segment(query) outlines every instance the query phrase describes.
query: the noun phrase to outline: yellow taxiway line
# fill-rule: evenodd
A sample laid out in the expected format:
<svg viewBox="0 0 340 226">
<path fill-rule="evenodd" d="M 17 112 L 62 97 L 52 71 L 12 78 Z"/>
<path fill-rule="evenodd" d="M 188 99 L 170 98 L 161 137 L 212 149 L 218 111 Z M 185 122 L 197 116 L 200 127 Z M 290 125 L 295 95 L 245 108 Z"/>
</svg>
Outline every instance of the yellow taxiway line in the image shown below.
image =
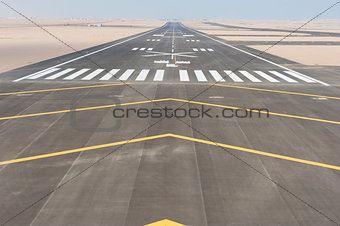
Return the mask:
<svg viewBox="0 0 340 226">
<path fill-rule="evenodd" d="M 170 137 L 210 145 L 229 149 L 229 150 L 245 152 L 254 154 L 264 156 L 300 163 L 331 169 L 340 171 L 340 166 L 331 165 L 302 159 L 281 155 L 270 153 L 252 149 L 235 146 L 206 140 L 174 134 L 169 133 L 165 134 L 152 136 L 134 139 L 104 144 L 68 150 L 46 154 L 38 155 L 10 160 L 0 162 L 0 165 L 5 165 L 35 160 L 59 156 L 75 153 L 106 148 L 138 142 Z"/>
<path fill-rule="evenodd" d="M 221 108 L 240 109 L 248 111 L 256 112 L 262 114 L 266 114 L 268 113 L 266 112 L 260 111 L 252 109 L 248 109 L 237 107 L 224 105 L 214 104 L 213 104 L 202 102 L 185 100 L 174 98 L 166 98 L 162 99 L 159 99 L 143 101 L 134 102 L 118 104 L 89 107 L 84 108 L 72 109 L 48 112 L 37 113 L 21 115 L 10 116 L 4 117 L 0 117 L 0 121 L 3 120 L 32 117 L 37 116 L 50 115 L 64 113 L 83 111 L 101 109 L 114 107 L 121 106 L 126 106 L 130 105 L 150 103 L 155 102 L 172 101 L 176 101 L 180 102 L 197 104 L 202 105 L 216 107 Z M 340 125 L 340 122 L 336 121 L 308 117 L 296 115 L 285 114 L 281 113 L 270 112 L 267 114 L 276 116 L 300 119 L 313 121 Z"/>
</svg>

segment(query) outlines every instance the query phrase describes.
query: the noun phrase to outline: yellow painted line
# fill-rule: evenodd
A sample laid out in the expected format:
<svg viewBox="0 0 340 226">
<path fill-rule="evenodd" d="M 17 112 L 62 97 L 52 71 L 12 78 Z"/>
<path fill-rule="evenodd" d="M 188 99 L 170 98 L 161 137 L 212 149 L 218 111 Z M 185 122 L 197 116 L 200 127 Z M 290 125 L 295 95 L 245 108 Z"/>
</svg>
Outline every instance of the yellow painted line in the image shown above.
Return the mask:
<svg viewBox="0 0 340 226">
<path fill-rule="evenodd" d="M 244 110 L 249 111 L 255 112 L 263 114 L 268 114 L 266 113 L 261 111 L 242 108 L 230 106 L 216 104 L 212 104 L 203 102 L 192 101 L 170 98 L 171 99 L 175 101 L 190 103 L 203 105 L 217 107 L 221 108 L 240 109 Z M 327 123 L 336 124 L 340 125 L 340 122 L 316 118 L 307 117 L 295 115 L 285 114 L 281 113 L 269 112 L 269 115 L 274 115 L 284 117 L 301 119 L 314 121 Z"/>
<path fill-rule="evenodd" d="M 169 134 L 170 137 L 174 137 L 177 138 L 191 141 L 201 143 L 222 147 L 234 150 L 251 153 L 275 158 L 282 159 L 295 162 L 322 167 L 331 169 L 340 170 L 340 166 L 331 165 L 312 161 L 286 156 L 260 151 L 236 146 L 219 143 L 214 142 L 195 138 L 189 137 L 173 134 Z"/>
<path fill-rule="evenodd" d="M 221 108 L 240 109 L 251 111 L 248 109 L 242 108 L 224 105 L 206 103 L 204 102 L 191 101 L 173 98 L 163 98 L 165 99 L 161 99 L 142 101 L 137 102 L 123 103 L 118 105 L 112 104 L 114 105 L 107 105 L 81 108 L 70 110 L 71 109 L 50 112 L 34 113 L 33 114 L 19 115 L 3 117 L 0 118 L 0 121 L 3 120 L 22 118 L 38 116 L 48 115 L 73 112 L 92 110 L 108 108 L 119 106 L 125 106 L 139 104 L 149 103 L 156 102 L 169 101 L 169 100 L 187 103 L 199 104 L 201 105 L 217 107 Z M 285 114 L 281 113 L 269 112 L 269 115 L 273 115 L 278 116 L 292 118 L 307 120 L 321 122 L 325 123 L 338 124 L 340 125 L 340 122 L 336 121 L 322 119 L 316 118 L 306 117 L 302 116 Z M 268 114 L 266 113 L 261 111 L 255 110 L 251 110 L 253 112 L 255 112 L 263 114 Z"/>
<path fill-rule="evenodd" d="M 56 111 L 48 112 L 37 113 L 22 115 L 18 115 L 5 117 L 1 117 L 0 120 L 6 120 L 13 119 L 30 117 L 47 115 L 51 115 L 56 114 L 73 112 L 82 111 L 92 110 L 108 108 L 119 106 L 123 106 L 139 104 L 150 103 L 155 102 L 159 102 L 169 100 L 169 98 L 165 98 L 167 99 L 161 99 L 144 101 L 134 102 L 118 104 L 106 105 L 90 107 L 74 109 L 71 110 L 71 109 Z"/>
<path fill-rule="evenodd" d="M 0 96 L 7 95 L 23 94 L 34 93 L 49 92 L 58 91 L 71 90 L 80 89 L 97 88 L 102 87 L 117 86 L 129 84 L 132 84 L 130 83 L 126 83 L 122 84 L 121 83 L 117 84 L 112 84 L 94 85 L 89 86 L 71 87 L 61 88 L 49 89 L 41 90 L 23 91 L 7 93 L 0 93 Z"/>
<path fill-rule="evenodd" d="M 16 163 L 29 161 L 46 158 L 64 155 L 81 152 L 99 149 L 110 147 L 127 144 L 130 143 L 134 143 L 142 141 L 150 140 L 158 138 L 168 137 L 170 135 L 168 134 L 162 134 L 164 135 L 159 135 L 134 139 L 105 144 L 86 147 L 69 150 L 47 154 L 39 155 L 28 157 L 16 159 L 0 162 L 0 165 L 4 165 Z"/>
<path fill-rule="evenodd" d="M 255 88 L 249 87 L 235 86 L 231 85 L 217 84 L 213 84 L 216 86 L 226 87 L 233 88 L 244 89 L 260 91 L 271 92 L 286 94 L 299 95 L 303 96 L 318 97 L 332 99 L 340 100 L 340 97 L 325 96 L 321 95 L 311 94 L 303 93 L 291 92 L 287 91 L 273 90 L 267 89 Z"/>
<path fill-rule="evenodd" d="M 189 141 L 201 143 L 215 146 L 227 148 L 233 150 L 245 152 L 265 156 L 295 162 L 326 168 L 337 170 L 340 170 L 340 166 L 331 165 L 312 161 L 297 158 L 265 152 L 252 149 L 235 146 L 211 141 L 210 141 L 174 134 L 169 133 L 167 134 L 158 135 L 128 140 L 111 143 L 80 148 L 58 152 L 47 154 L 39 155 L 11 160 L 0 162 L 0 165 L 4 165 L 17 163 L 24 162 L 52 157 L 87 151 L 94 150 L 116 146 L 121 145 L 138 142 L 151 140 L 161 138 L 171 137 Z"/>
</svg>

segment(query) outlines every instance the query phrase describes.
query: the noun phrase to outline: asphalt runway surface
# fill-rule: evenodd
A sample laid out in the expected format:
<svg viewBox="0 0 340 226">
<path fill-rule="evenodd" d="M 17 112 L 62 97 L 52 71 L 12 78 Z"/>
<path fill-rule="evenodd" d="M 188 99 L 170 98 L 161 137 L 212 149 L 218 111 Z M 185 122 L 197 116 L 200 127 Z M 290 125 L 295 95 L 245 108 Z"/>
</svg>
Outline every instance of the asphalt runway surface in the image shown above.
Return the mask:
<svg viewBox="0 0 340 226">
<path fill-rule="evenodd" d="M 165 219 L 191 226 L 217 225 L 340 225 L 340 114 L 339 67 L 318 68 L 308 67 L 285 59 L 256 51 L 242 46 L 233 46 L 222 40 L 185 27 L 180 23 L 170 22 L 159 28 L 130 37 L 0 74 L 0 206 L 0 223 L 4 225 L 105 225 L 130 226 L 145 225 Z M 171 115 L 156 117 L 145 116 L 154 109 L 166 109 L 180 109 L 177 119 Z M 211 117 L 201 114 L 197 117 L 181 117 L 192 109 L 209 109 Z M 225 108 L 229 116 L 233 113 L 233 117 L 222 117 Z M 119 108 L 118 117 L 113 117 L 113 112 Z"/>
</svg>

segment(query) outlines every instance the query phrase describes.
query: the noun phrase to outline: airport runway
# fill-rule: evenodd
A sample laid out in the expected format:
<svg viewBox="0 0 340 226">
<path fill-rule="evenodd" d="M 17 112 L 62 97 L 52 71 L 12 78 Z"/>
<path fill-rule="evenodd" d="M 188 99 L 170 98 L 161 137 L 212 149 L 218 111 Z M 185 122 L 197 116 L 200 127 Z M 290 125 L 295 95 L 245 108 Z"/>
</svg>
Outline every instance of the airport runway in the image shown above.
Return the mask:
<svg viewBox="0 0 340 226">
<path fill-rule="evenodd" d="M 130 37 L 0 74 L 0 225 L 105 225 L 130 226 L 145 225 L 165 219 L 189 226 L 254 225 L 340 225 L 340 114 L 339 68 L 333 67 L 317 69 L 267 54 L 263 54 L 243 46 L 233 46 L 222 40 L 185 27 L 180 23 L 170 22 L 157 29 Z M 142 112 L 166 108 L 187 110 L 209 108 L 212 116 L 198 117 L 137 117 L 133 109 L 144 109 Z M 113 118 L 113 110 L 132 108 L 128 117 Z M 246 114 L 224 119 L 221 114 L 225 108 Z M 248 117 L 250 112 L 241 109 L 269 109 L 269 114 L 253 112 L 253 117 Z"/>
</svg>

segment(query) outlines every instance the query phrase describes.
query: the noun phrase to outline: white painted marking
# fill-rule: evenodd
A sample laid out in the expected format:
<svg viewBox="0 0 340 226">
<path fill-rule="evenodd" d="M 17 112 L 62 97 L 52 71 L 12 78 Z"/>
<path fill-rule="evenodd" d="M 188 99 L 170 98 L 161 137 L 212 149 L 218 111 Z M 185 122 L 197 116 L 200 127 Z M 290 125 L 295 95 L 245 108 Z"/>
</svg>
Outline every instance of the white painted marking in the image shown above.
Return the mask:
<svg viewBox="0 0 340 226">
<path fill-rule="evenodd" d="M 224 99 L 224 96 L 211 96 L 208 98 L 213 99 Z"/>
<path fill-rule="evenodd" d="M 201 70 L 196 70 L 194 71 L 198 81 L 203 82 L 207 82 L 207 80 L 204 74 Z"/>
<path fill-rule="evenodd" d="M 164 70 L 157 70 L 154 78 L 154 81 L 162 81 L 164 76 Z"/>
<path fill-rule="evenodd" d="M 202 48 L 200 48 L 201 51 L 206 52 L 206 49 Z"/>
<path fill-rule="evenodd" d="M 271 73 L 286 81 L 290 83 L 297 83 L 297 81 L 286 76 L 276 71 L 268 71 Z"/>
<path fill-rule="evenodd" d="M 50 76 L 44 79 L 53 80 L 62 76 L 63 75 L 64 75 L 76 69 L 74 68 L 70 68 L 66 69 L 62 71 Z"/>
<path fill-rule="evenodd" d="M 199 50 L 197 48 L 193 48 L 193 51 L 197 52 Z"/>
<path fill-rule="evenodd" d="M 163 34 L 154 34 L 153 36 L 159 37 L 163 37 L 165 35 Z"/>
<path fill-rule="evenodd" d="M 200 42 L 200 40 L 195 40 L 198 42 Z"/>
<path fill-rule="evenodd" d="M 225 70 L 225 73 L 235 82 L 243 82 L 243 80 L 234 73 L 233 72 L 229 70 Z"/>
<path fill-rule="evenodd" d="M 120 69 L 113 69 L 108 73 L 106 74 L 101 78 L 98 80 L 108 80 L 112 78 Z"/>
<path fill-rule="evenodd" d="M 132 75 L 135 70 L 133 69 L 127 69 L 118 79 L 118 80 L 125 81 Z"/>
<path fill-rule="evenodd" d="M 175 64 L 167 64 L 166 67 L 172 67 L 174 68 L 179 67 Z"/>
<path fill-rule="evenodd" d="M 194 35 L 182 35 L 185 37 L 194 37 Z"/>
<path fill-rule="evenodd" d="M 140 51 L 143 51 L 147 48 L 140 48 Z"/>
<path fill-rule="evenodd" d="M 151 51 L 153 50 L 153 48 L 149 48 L 146 50 Z"/>
<path fill-rule="evenodd" d="M 148 32 L 133 37 L 117 43 L 111 45 L 98 50 L 92 52 L 70 60 L 53 66 L 43 70 L 37 72 L 23 77 L 13 81 L 13 82 L 17 82 L 27 78 L 44 72 L 50 70 L 50 69 L 59 67 L 69 63 L 86 57 L 103 51 L 111 48 L 124 43 L 135 39 L 146 35 L 157 30 L 163 29 L 162 28 L 161 26 L 160 28 L 154 29 Z"/>
<path fill-rule="evenodd" d="M 46 75 L 54 72 L 60 69 L 61 68 L 53 68 L 47 71 L 45 71 L 43 72 L 30 77 L 27 79 L 37 79 Z"/>
<path fill-rule="evenodd" d="M 213 52 L 214 50 L 210 48 L 208 48 L 208 51 Z"/>
<path fill-rule="evenodd" d="M 185 40 L 188 42 L 190 42 L 190 40 Z"/>
<path fill-rule="evenodd" d="M 180 80 L 181 81 L 186 81 L 184 82 L 190 81 L 189 78 L 187 70 L 179 70 Z"/>
<path fill-rule="evenodd" d="M 155 39 L 152 39 L 152 41 L 155 41 Z"/>
<path fill-rule="evenodd" d="M 191 40 L 191 42 L 195 42 L 195 40 Z"/>
<path fill-rule="evenodd" d="M 80 80 L 90 80 L 97 76 L 98 75 L 105 70 L 103 69 L 98 69 L 94 71 L 83 78 Z"/>
<path fill-rule="evenodd" d="M 238 71 L 246 77 L 253 82 L 263 82 L 248 72 L 246 71 Z"/>
<path fill-rule="evenodd" d="M 188 61 L 176 61 L 176 64 L 190 64 L 192 62 Z"/>
<path fill-rule="evenodd" d="M 161 40 L 159 39 L 155 40 L 159 42 Z"/>
<path fill-rule="evenodd" d="M 267 80 L 271 82 L 276 83 L 280 82 L 280 81 L 272 77 L 261 71 L 254 71 L 254 72 Z"/>
<path fill-rule="evenodd" d="M 215 70 L 209 70 L 210 73 L 216 81 L 217 82 L 225 82 L 225 81 L 221 75 Z"/>
<path fill-rule="evenodd" d="M 150 41 L 150 39 L 147 39 L 147 41 Z"/>
<path fill-rule="evenodd" d="M 91 69 L 84 68 L 86 69 L 82 69 L 64 78 L 63 80 L 72 80 L 77 77 L 81 75 L 90 70 Z"/>
<path fill-rule="evenodd" d="M 136 81 L 144 81 L 146 78 L 150 70 L 148 69 L 143 69 L 139 74 L 136 79 Z"/>
<path fill-rule="evenodd" d="M 311 80 L 311 79 L 301 76 L 301 75 L 296 73 L 292 71 L 286 71 L 284 72 L 295 77 L 308 83 L 316 83 L 316 82 L 315 80 Z"/>
<path fill-rule="evenodd" d="M 138 50 L 138 48 L 133 48 L 132 51 L 134 51 Z"/>
<path fill-rule="evenodd" d="M 266 62 L 281 68 L 291 72 L 293 72 L 299 75 L 300 76 L 305 78 L 316 82 L 322 84 L 326 86 L 328 86 L 330 85 L 326 83 L 319 80 L 315 79 L 311 77 L 298 72 L 291 69 L 278 64 L 261 57 L 238 48 L 231 45 L 223 42 L 219 40 L 213 38 L 207 35 L 202 34 L 196 31 L 189 28 L 186 29 L 188 29 L 195 33 L 196 33 L 204 37 L 208 38 L 217 42 L 221 44 L 229 47 L 244 53 L 249 55 Z"/>
<path fill-rule="evenodd" d="M 169 62 L 169 60 L 155 60 L 154 63 L 159 64 L 168 64 Z"/>
</svg>

